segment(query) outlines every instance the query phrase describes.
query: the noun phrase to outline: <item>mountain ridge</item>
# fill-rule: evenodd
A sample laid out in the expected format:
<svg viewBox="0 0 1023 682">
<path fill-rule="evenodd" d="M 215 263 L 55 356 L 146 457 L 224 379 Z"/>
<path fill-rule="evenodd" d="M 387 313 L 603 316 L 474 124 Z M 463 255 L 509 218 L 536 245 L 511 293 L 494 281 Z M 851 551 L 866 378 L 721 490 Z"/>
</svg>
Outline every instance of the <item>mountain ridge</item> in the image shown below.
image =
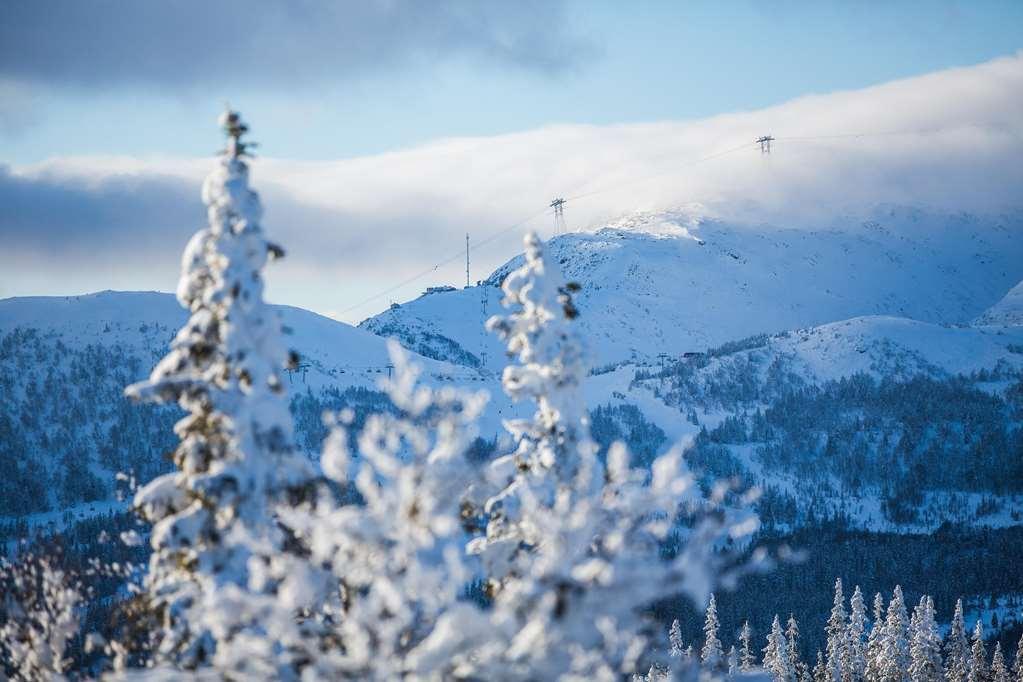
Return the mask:
<svg viewBox="0 0 1023 682">
<path fill-rule="evenodd" d="M 695 220 L 686 213 L 665 212 L 633 215 L 594 232 L 561 234 L 547 241 L 547 252 L 582 289 L 575 298 L 586 337 L 592 340 L 595 365 L 632 360 L 652 360 L 662 353 L 697 352 L 745 336 L 813 326 L 866 315 L 890 315 L 939 324 L 969 324 L 1023 278 L 1023 219 L 1015 214 L 1004 221 L 957 214 L 934 214 L 890 209 L 885 222 L 873 220 L 847 225 L 845 230 L 782 229 Z M 419 351 L 439 359 L 496 369 L 501 361 L 501 346 L 480 331 L 483 320 L 496 309 L 502 293 L 496 288 L 506 273 L 522 261 L 517 255 L 477 286 L 425 294 L 360 322 L 360 328 L 408 339 L 427 334 L 444 342 Z"/>
</svg>

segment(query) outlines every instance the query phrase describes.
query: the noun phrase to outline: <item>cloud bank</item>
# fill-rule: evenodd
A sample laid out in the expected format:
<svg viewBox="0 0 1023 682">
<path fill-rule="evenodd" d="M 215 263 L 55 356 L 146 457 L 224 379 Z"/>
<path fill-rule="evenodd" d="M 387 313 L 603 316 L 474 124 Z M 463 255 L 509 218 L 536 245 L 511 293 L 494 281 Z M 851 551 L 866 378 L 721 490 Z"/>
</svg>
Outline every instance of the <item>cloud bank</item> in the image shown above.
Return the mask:
<svg viewBox="0 0 1023 682">
<path fill-rule="evenodd" d="M 342 309 L 463 249 L 466 231 L 477 241 L 542 210 L 555 195 L 569 197 L 566 214 L 570 229 L 593 229 L 625 213 L 685 205 L 697 213 L 737 221 L 800 227 L 826 227 L 837 214 L 865 212 L 883 202 L 943 210 L 987 213 L 1019 208 L 1023 171 L 1023 53 L 974 67 L 949 70 L 857 91 L 805 97 L 775 107 L 694 121 L 612 126 L 559 126 L 495 137 L 449 139 L 398 152 L 340 161 L 302 162 L 268 158 L 254 161 L 253 177 L 267 204 L 266 228 L 291 251 L 285 265 L 271 277 L 275 299 L 328 312 Z M 0 269 L 13 273 L 0 295 L 78 291 L 105 287 L 172 288 L 180 250 L 188 233 L 204 219 L 197 201 L 199 182 L 212 164 L 208 159 L 61 159 L 0 173 L 0 202 L 19 209 L 0 213 L 0 230 L 8 247 L 0 257 Z M 473 278 L 482 278 L 519 248 L 521 230 L 512 230 L 473 255 Z M 406 299 L 427 284 L 460 281 L 462 264 L 455 262 L 394 295 Z M 39 276 L 26 271 L 28 262 L 45 272 L 91 272 L 39 291 Z M 777 137 L 771 156 L 761 155 L 752 141 L 767 133 Z M 345 316 L 355 320 L 388 304 L 385 299 Z M 550 215 L 539 215 L 529 225 L 550 232 Z M 259 112 L 246 112 L 258 140 Z M 728 149 L 736 150 L 700 164 L 693 161 Z M 137 267 L 139 252 L 152 261 L 146 268 Z M 95 243 L 104 245 L 100 253 L 88 255 Z"/>
</svg>

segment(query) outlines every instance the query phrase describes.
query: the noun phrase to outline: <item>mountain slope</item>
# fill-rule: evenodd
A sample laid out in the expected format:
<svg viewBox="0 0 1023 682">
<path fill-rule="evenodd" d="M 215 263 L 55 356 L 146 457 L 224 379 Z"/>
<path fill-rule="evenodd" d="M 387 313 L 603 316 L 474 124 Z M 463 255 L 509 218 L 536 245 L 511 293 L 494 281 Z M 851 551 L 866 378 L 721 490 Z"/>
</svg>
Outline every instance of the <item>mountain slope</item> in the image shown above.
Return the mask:
<svg viewBox="0 0 1023 682">
<path fill-rule="evenodd" d="M 0 300 L 0 334 L 19 328 L 34 328 L 67 344 L 79 347 L 94 344 L 126 346 L 157 357 L 163 356 L 170 340 L 187 319 L 187 313 L 172 295 L 158 292 L 123 292 L 105 291 L 87 295 L 63 297 L 19 297 Z M 288 306 L 273 306 L 305 363 L 310 364 L 305 379 L 316 387 L 342 376 L 348 384 L 375 386 L 375 375 L 386 372 L 389 358 L 385 341 L 378 336 L 302 309 Z M 420 357 L 427 374 L 471 376 L 466 370 Z"/>
<path fill-rule="evenodd" d="M 825 230 L 801 230 L 695 221 L 682 213 L 639 214 L 592 233 L 574 233 L 551 238 L 548 253 L 559 262 L 567 277 L 583 285 L 577 301 L 596 364 L 656 358 L 660 353 L 696 352 L 748 335 L 812 326 L 864 315 L 891 315 L 935 323 L 967 323 L 995 302 L 1023 276 L 1023 216 L 991 218 L 926 213 L 907 209 L 886 209 L 867 222 L 837 221 Z M 502 363 L 497 342 L 480 334 L 480 322 L 493 311 L 501 293 L 495 287 L 521 260 L 517 257 L 496 271 L 482 286 L 425 295 L 362 322 L 361 328 L 406 340 L 428 335 L 445 341 L 441 345 L 417 347 L 420 353 L 472 366 L 485 362 L 492 370 Z"/>
<path fill-rule="evenodd" d="M 935 378 L 972 374 L 1001 367 L 1004 371 L 1017 372 L 1023 370 L 1023 355 L 1016 350 L 1023 341 L 1023 329 L 975 328 L 931 324 L 908 319 L 882 316 L 870 316 L 836 322 L 809 329 L 802 329 L 771 337 L 769 344 L 776 356 L 788 356 L 802 367 L 804 376 L 813 383 L 851 376 L 857 373 L 868 373 L 877 378 L 904 379 L 923 374 Z"/>
<path fill-rule="evenodd" d="M 700 356 L 654 365 L 624 365 L 614 369 L 622 403 L 643 394 L 686 416 L 688 431 L 698 437 L 689 458 L 697 466 L 718 477 L 739 476 L 767 491 L 761 510 L 769 526 L 788 529 L 836 519 L 845 527 L 876 531 L 929 532 L 945 523 L 999 527 L 1020 525 L 1023 514 L 1023 328 L 953 328 L 890 317 L 864 317 L 770 336 L 760 335 L 722 345 Z M 647 412 L 660 427 L 665 415 Z"/>
<path fill-rule="evenodd" d="M 174 335 L 187 319 L 186 312 L 169 293 L 110 291 L 81 296 L 0 299 L 0 470 L 0 516 L 20 517 L 29 513 L 71 507 L 82 502 L 110 499 L 117 485 L 114 474 L 124 471 L 144 482 L 169 467 L 163 455 L 174 446 L 173 423 L 182 415 L 176 407 L 132 404 L 123 395 L 124 387 L 145 377 L 166 351 Z M 378 381 L 388 373 L 389 354 L 383 338 L 298 308 L 276 307 L 283 324 L 303 363 L 301 369 L 288 375 L 299 445 L 311 454 L 318 453 L 324 436 L 321 411 L 363 405 L 379 408 Z M 483 380 L 476 371 L 413 355 L 428 382 L 456 381 L 469 384 Z"/>
<path fill-rule="evenodd" d="M 1023 326 L 1023 282 L 1021 282 L 1012 289 L 997 303 L 987 310 L 975 320 L 974 324 L 981 325 Z"/>
</svg>

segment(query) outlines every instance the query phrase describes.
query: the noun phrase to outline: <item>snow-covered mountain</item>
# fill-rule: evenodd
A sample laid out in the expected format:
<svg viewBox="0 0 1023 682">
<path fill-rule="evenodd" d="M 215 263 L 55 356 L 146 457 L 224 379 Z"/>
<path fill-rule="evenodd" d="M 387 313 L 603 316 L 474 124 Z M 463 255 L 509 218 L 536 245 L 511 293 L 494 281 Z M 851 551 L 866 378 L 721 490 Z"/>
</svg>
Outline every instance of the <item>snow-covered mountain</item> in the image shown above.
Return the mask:
<svg viewBox="0 0 1023 682">
<path fill-rule="evenodd" d="M 595 361 L 584 395 L 602 439 L 625 438 L 642 459 L 686 437 L 697 437 L 697 454 L 713 451 L 734 469 L 712 473 L 740 474 L 780 496 L 799 500 L 783 525 L 839 514 L 862 528 L 932 528 L 945 521 L 994 525 L 1014 524 L 1023 507 L 1015 487 L 996 485 L 997 477 L 1016 474 L 1004 465 L 1023 444 L 1020 428 L 1023 326 L 1004 326 L 999 318 L 983 316 L 984 326 L 967 326 L 1023 276 L 1023 221 L 890 210 L 876 220 L 815 232 L 692 221 L 682 213 L 642 214 L 591 233 L 554 237 L 548 249 L 570 278 L 582 283 L 580 320 Z M 186 316 L 172 296 L 158 293 L 106 292 L 84 296 L 0 300 L 0 381 L 6 404 L 0 415 L 0 467 L 8 480 L 6 514 L 17 514 L 20 503 L 58 509 L 111 495 L 115 471 L 130 469 L 143 478 L 159 471 L 161 453 L 173 446 L 173 411 L 126 403 L 121 389 L 149 372 Z M 289 378 L 301 446 L 314 455 L 323 435 L 319 412 L 347 405 L 357 410 L 378 408 L 376 386 L 389 364 L 385 338 L 393 336 L 412 351 L 428 381 L 468 384 L 492 394 L 480 435 L 491 441 L 501 433 L 501 419 L 521 413 L 501 392 L 498 375 L 506 360 L 500 342 L 484 330 L 484 320 L 500 310 L 499 282 L 520 260 L 515 257 L 477 287 L 432 292 L 352 327 L 296 308 L 277 308 L 306 366 Z M 929 420 L 936 431 L 953 433 L 989 461 L 981 478 L 925 480 L 929 492 L 912 518 L 883 507 L 893 492 L 874 482 L 849 479 L 842 472 L 808 476 L 801 468 L 813 457 L 843 458 L 853 451 L 893 457 L 895 444 L 910 445 L 899 419 Z M 810 419 L 800 432 L 782 421 L 765 431 L 755 414 L 776 415 L 784 403 L 789 413 L 820 409 L 834 412 L 827 420 Z M 914 436 L 914 461 L 925 464 L 945 452 L 934 433 Z M 929 397 L 941 393 L 986 416 L 964 421 L 935 407 Z M 871 442 L 856 440 L 854 415 L 876 413 Z M 802 447 L 801 456 L 783 465 L 771 454 L 781 447 Z M 859 381 L 861 405 L 844 393 L 843 380 Z M 999 511 L 976 515 L 996 498 Z M 31 489 L 32 480 L 50 481 L 48 489 Z"/>
<path fill-rule="evenodd" d="M 981 317 L 986 327 L 969 324 L 1023 277 L 1023 216 L 980 217 L 886 208 L 867 221 L 836 220 L 827 229 L 803 230 L 697 221 L 680 212 L 637 214 L 594 232 L 558 236 L 548 241 L 547 252 L 582 289 L 576 300 L 596 369 L 586 384 L 589 409 L 601 411 L 602 427 L 626 439 L 645 456 L 679 439 L 698 436 L 696 454 L 715 475 L 742 475 L 782 500 L 788 511 L 781 526 L 799 526 L 813 519 L 841 517 L 854 528 L 927 531 L 947 522 L 993 526 L 1015 525 L 1023 519 L 1023 470 L 1011 463 L 1022 456 L 1023 327 L 1004 326 L 1009 317 Z M 499 309 L 501 280 L 521 260 L 515 257 L 475 288 L 434 290 L 361 323 L 362 328 L 396 338 L 425 355 L 495 372 L 505 362 L 500 344 L 482 331 L 484 320 Z M 913 484 L 924 490 L 912 514 L 892 501 Z M 919 468 L 943 468 L 958 472 L 942 479 L 919 474 Z M 971 458 L 980 460 L 981 474 L 964 470 Z M 796 428 L 779 415 L 799 415 L 804 421 Z M 837 463 L 833 471 L 814 463 L 821 458 Z M 946 411 L 935 395 L 964 412 Z M 872 476 L 879 468 L 887 471 L 887 482 Z M 875 417 L 866 427 L 859 421 L 865 413 Z M 870 470 L 859 476 L 848 475 L 859 466 Z"/>
<path fill-rule="evenodd" d="M 710 220 L 699 221 L 682 212 L 638 214 L 591 233 L 573 233 L 552 238 L 547 247 L 569 278 L 583 285 L 577 301 L 596 365 L 696 352 L 745 336 L 812 326 L 865 315 L 899 316 L 930 323 L 966 324 L 998 300 L 1023 277 L 1023 214 L 985 218 L 889 208 L 880 210 L 868 221 L 837 220 L 824 229 L 814 230 L 726 224 Z M 471 366 L 499 367 L 503 360 L 498 342 L 481 331 L 483 320 L 495 311 L 501 296 L 497 285 L 520 261 L 515 257 L 479 286 L 426 294 L 362 322 L 363 329 L 394 336 L 425 355 Z"/>
<path fill-rule="evenodd" d="M 1001 300 L 986 311 L 976 319 L 975 324 L 984 325 L 1018 326 L 1023 324 L 1023 282 L 1020 282 L 1004 296 Z"/>
</svg>

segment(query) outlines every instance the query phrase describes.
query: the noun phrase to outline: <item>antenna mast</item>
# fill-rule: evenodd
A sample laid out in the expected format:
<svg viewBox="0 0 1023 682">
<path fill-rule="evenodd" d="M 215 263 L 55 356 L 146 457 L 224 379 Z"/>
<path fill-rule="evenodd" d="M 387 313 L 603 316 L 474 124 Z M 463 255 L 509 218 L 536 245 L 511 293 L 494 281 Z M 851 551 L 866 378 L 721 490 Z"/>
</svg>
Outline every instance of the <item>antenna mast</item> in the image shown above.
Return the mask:
<svg viewBox="0 0 1023 682">
<path fill-rule="evenodd" d="M 469 256 L 469 235 L 470 234 L 466 233 L 466 288 L 470 287 L 470 271 L 469 267 L 470 263 Z"/>
</svg>

